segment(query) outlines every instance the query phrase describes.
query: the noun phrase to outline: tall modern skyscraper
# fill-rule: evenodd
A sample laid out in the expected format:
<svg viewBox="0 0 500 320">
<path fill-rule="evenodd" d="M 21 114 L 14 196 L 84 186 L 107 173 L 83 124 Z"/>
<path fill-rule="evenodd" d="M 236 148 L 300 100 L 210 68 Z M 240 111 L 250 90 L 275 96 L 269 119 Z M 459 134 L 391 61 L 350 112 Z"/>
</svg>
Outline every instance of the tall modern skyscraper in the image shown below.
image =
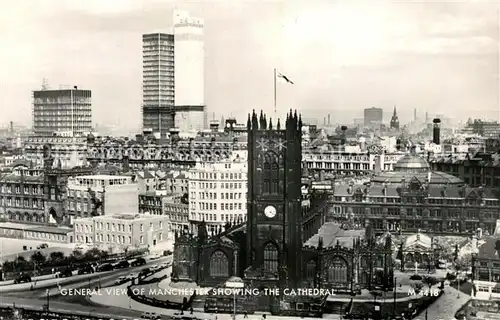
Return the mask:
<svg viewBox="0 0 500 320">
<path fill-rule="evenodd" d="M 92 118 L 91 95 L 91 90 L 84 90 L 80 89 L 76 86 L 70 89 L 51 90 L 45 89 L 33 91 L 33 130 L 35 135 L 40 136 L 52 136 L 56 135 L 73 136 L 81 136 L 86 135 L 92 131 Z"/>
<path fill-rule="evenodd" d="M 155 133 L 159 133 L 163 138 L 174 125 L 174 106 L 175 102 L 174 98 L 175 94 L 174 83 L 174 35 L 163 33 L 152 33 L 150 34 L 144 34 L 142 38 L 143 52 L 143 99 L 142 108 L 143 130 L 150 130 Z"/>
<path fill-rule="evenodd" d="M 195 131 L 199 131 L 205 128 L 206 122 L 204 91 L 204 23 L 203 19 L 192 17 L 186 11 L 174 11 L 174 19 L 175 67 L 175 126 L 182 132 Z"/>
</svg>

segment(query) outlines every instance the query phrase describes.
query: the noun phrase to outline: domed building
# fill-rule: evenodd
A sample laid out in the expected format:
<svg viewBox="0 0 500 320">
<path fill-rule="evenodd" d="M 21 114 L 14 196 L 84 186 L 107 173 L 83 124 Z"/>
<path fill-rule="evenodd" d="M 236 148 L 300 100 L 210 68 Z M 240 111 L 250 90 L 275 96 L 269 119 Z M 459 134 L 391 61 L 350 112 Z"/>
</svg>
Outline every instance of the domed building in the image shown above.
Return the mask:
<svg viewBox="0 0 500 320">
<path fill-rule="evenodd" d="M 346 216 L 354 215 L 360 225 L 371 225 L 377 232 L 422 232 L 434 234 L 459 234 L 476 232 L 480 228 L 486 233 L 493 234 L 496 224 L 496 220 L 500 218 L 500 213 L 497 209 L 499 204 L 499 193 L 495 190 L 483 187 L 473 188 L 468 186 L 459 178 L 443 172 L 432 171 L 428 162 L 423 158 L 414 153 L 409 153 L 401 158 L 394 166 L 394 172 L 384 172 L 374 175 L 369 182 L 358 184 L 352 182 L 334 186 L 334 199 L 330 213 L 334 220 L 344 220 Z"/>
<path fill-rule="evenodd" d="M 444 172 L 431 171 L 431 167 L 427 161 L 421 157 L 415 154 L 407 154 L 394 164 L 394 171 L 390 172 L 384 172 L 374 176 L 371 180 L 372 183 L 381 184 L 385 183 L 388 184 L 399 184 L 405 181 L 409 181 L 414 178 L 415 178 L 422 182 L 427 181 L 429 185 L 440 186 L 448 186 L 452 185 L 459 186 L 463 186 L 464 182 L 459 178 Z"/>
</svg>

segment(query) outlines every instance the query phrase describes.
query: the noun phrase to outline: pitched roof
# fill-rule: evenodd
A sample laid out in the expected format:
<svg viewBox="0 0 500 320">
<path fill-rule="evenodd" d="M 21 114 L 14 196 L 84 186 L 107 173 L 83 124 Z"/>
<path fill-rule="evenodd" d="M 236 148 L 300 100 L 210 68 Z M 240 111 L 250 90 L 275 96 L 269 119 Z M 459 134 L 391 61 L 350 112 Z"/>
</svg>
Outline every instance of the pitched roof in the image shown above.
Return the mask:
<svg viewBox="0 0 500 320">
<path fill-rule="evenodd" d="M 500 239 L 500 238 L 496 237 L 485 237 L 484 240 L 485 240 L 483 244 L 478 248 L 478 258 L 491 259 L 500 259 L 498 255 L 495 246 L 496 248 L 496 241 Z"/>
<path fill-rule="evenodd" d="M 323 246 L 324 248 L 335 246 L 338 242 L 341 246 L 351 248 L 353 244 L 353 239 L 358 237 L 363 239 L 365 235 L 365 229 L 347 230 L 343 229 L 340 224 L 335 223 L 331 222 L 327 222 L 319 229 L 318 233 L 305 242 L 304 246 L 318 247 L 319 243 L 319 239 L 322 238 L 323 242 Z"/>
</svg>

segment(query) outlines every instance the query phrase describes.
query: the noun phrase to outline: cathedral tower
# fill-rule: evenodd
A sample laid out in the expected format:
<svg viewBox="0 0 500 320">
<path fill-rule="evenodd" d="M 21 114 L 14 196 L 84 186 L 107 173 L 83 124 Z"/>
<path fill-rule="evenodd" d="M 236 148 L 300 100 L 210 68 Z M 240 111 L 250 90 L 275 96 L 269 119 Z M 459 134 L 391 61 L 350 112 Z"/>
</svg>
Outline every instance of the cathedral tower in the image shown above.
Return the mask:
<svg viewBox="0 0 500 320">
<path fill-rule="evenodd" d="M 248 166 L 247 241 L 248 250 L 246 254 L 247 268 L 247 274 L 252 274 L 255 280 L 264 279 L 267 285 L 271 279 L 283 287 L 299 287 L 301 282 L 302 248 L 301 177 L 302 144 L 302 119 L 290 110 L 283 129 L 279 120 L 275 125 L 261 112 L 260 117 L 254 112 L 248 118 Z"/>
</svg>

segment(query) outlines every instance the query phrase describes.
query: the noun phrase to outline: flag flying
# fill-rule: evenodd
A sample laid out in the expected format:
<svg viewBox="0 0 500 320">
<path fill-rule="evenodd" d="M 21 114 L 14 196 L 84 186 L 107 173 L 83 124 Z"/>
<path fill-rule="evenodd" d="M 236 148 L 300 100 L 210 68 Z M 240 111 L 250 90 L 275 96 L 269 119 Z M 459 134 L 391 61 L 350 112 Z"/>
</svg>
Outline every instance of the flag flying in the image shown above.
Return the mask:
<svg viewBox="0 0 500 320">
<path fill-rule="evenodd" d="M 278 72 L 277 76 L 280 78 L 284 79 L 287 83 L 294 84 L 294 82 L 292 81 L 286 76 L 279 72 Z"/>
</svg>

